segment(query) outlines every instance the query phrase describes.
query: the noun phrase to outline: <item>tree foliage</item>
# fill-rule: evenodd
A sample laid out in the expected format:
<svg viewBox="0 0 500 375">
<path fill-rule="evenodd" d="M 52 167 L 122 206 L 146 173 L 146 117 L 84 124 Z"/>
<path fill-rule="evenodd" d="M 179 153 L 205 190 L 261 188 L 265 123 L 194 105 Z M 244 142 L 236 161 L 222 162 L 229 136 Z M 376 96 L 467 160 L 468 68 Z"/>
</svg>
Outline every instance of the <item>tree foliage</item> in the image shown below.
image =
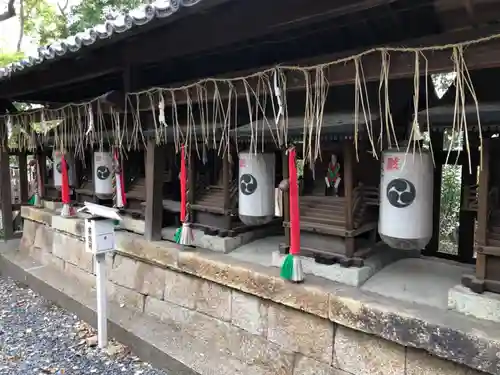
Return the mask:
<svg viewBox="0 0 500 375">
<path fill-rule="evenodd" d="M 18 61 L 23 58 L 24 54 L 21 52 L 5 52 L 1 50 L 0 51 L 0 67 L 3 67 L 13 62 Z"/>
<path fill-rule="evenodd" d="M 59 4 L 57 6 L 45 0 L 21 0 L 24 2 L 23 21 L 23 30 L 25 35 L 29 36 L 39 45 L 46 45 L 55 40 L 67 37 L 69 33 L 65 11 L 67 4 L 64 7 Z"/>
<path fill-rule="evenodd" d="M 142 3 L 149 3 L 149 0 L 81 0 L 75 5 L 69 6 L 68 0 L 4 0 L 0 2 L 0 22 L 16 17 L 19 21 L 21 31 L 17 38 L 17 52 L 5 52 L 0 48 L 0 67 L 19 60 L 23 57 L 21 47 L 24 37 L 28 37 L 35 45 L 47 45 L 54 41 L 82 31 L 110 19 L 114 19 L 119 15 L 137 7 Z"/>
</svg>

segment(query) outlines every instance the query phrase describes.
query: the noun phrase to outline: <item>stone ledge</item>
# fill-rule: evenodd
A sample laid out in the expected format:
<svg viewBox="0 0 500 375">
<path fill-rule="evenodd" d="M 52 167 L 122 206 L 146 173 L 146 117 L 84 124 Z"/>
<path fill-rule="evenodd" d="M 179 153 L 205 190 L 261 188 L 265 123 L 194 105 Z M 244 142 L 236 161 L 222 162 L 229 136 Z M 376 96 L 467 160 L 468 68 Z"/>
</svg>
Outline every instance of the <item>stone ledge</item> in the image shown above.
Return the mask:
<svg viewBox="0 0 500 375">
<path fill-rule="evenodd" d="M 52 217 L 54 214 L 54 212 L 50 210 L 35 207 L 31 206 L 21 206 L 21 216 L 23 218 L 50 226 L 52 225 Z"/>
<path fill-rule="evenodd" d="M 226 255 L 199 249 L 182 250 L 178 245 L 167 242 L 148 242 L 138 235 L 117 232 L 117 247 L 118 253 L 150 264 L 199 277 L 258 297 L 276 302 L 329 320 L 340 325 L 377 336 L 404 346 L 422 349 L 436 356 L 468 366 L 492 374 L 500 374 L 500 359 L 497 355 L 500 350 L 500 328 L 495 322 L 485 322 L 453 312 L 399 301 L 313 276 L 308 276 L 305 283 L 298 285 L 287 282 L 279 277 L 279 270 L 239 261 Z"/>
<path fill-rule="evenodd" d="M 74 218 L 65 218 L 53 213 L 51 224 L 53 229 L 61 232 L 68 233 L 76 237 L 83 237 L 84 235 L 85 224 L 84 219 L 76 217 Z"/>
</svg>

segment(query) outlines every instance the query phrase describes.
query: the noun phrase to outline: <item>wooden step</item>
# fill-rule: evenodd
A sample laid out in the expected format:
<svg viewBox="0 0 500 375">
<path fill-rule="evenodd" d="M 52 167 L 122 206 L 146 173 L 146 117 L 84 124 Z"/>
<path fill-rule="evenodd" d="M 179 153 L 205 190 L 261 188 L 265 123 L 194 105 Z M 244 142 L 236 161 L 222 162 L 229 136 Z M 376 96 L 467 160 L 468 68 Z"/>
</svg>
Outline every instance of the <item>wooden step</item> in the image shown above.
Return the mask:
<svg viewBox="0 0 500 375">
<path fill-rule="evenodd" d="M 340 212 L 330 211 L 327 212 L 318 210 L 310 209 L 305 210 L 301 209 L 300 212 L 301 217 L 311 216 L 314 217 L 323 218 L 327 220 L 331 218 L 338 217 L 344 217 L 344 211 Z"/>
<path fill-rule="evenodd" d="M 315 196 L 306 195 L 298 197 L 300 198 L 298 199 L 303 202 L 319 202 L 323 203 L 336 202 L 340 202 L 345 203 L 346 200 L 345 197 L 322 196 Z"/>
<path fill-rule="evenodd" d="M 340 214 L 345 212 L 345 206 L 319 206 L 300 205 L 299 208 L 302 211 L 316 211 L 327 214 L 332 213 L 336 213 Z"/>
<path fill-rule="evenodd" d="M 223 206 L 223 200 L 199 200 L 195 202 L 195 203 L 202 206 L 206 206 L 221 207 Z"/>
<path fill-rule="evenodd" d="M 336 226 L 320 224 L 318 223 L 311 223 L 303 222 L 305 223 L 301 223 L 301 231 L 310 232 L 317 232 L 327 234 L 335 235 L 343 237 L 345 236 L 345 227 L 341 225 Z"/>
<path fill-rule="evenodd" d="M 326 220 L 327 219 L 316 217 L 309 216 L 305 217 L 301 217 L 301 225 L 302 223 L 307 224 L 305 223 L 312 224 L 319 224 L 327 226 L 344 227 L 345 227 L 345 221 L 339 218 L 339 219 L 334 218 Z"/>
</svg>

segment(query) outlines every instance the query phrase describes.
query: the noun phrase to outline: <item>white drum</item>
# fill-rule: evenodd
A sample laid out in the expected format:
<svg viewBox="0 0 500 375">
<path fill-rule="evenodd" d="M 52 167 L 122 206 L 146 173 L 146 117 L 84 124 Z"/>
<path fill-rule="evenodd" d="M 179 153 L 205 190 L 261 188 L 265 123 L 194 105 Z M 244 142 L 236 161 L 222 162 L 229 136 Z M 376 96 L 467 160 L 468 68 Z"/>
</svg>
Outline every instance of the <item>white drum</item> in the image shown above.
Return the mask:
<svg viewBox="0 0 500 375">
<path fill-rule="evenodd" d="M 62 185 L 62 168 L 61 164 L 62 154 L 60 151 L 53 151 L 53 174 L 54 186 L 59 189 Z M 70 187 L 75 187 L 77 179 L 76 176 L 75 160 L 72 154 L 66 153 L 65 156 L 65 160 L 68 167 L 68 177 Z"/>
<path fill-rule="evenodd" d="M 380 209 L 378 230 L 383 241 L 391 247 L 404 250 L 423 249 L 431 239 L 433 228 L 433 167 L 431 155 L 428 151 L 424 150 L 406 154 L 405 151 L 390 150 L 383 152 L 380 191 Z"/>
<path fill-rule="evenodd" d="M 111 152 L 94 152 L 94 161 L 93 166 L 94 176 L 93 178 L 96 196 L 101 199 L 109 199 L 113 197 L 112 173 L 113 173 L 113 160 Z"/>
<path fill-rule="evenodd" d="M 239 217 L 244 224 L 249 225 L 260 225 L 268 223 L 274 218 L 275 210 L 275 155 L 270 153 L 259 153 L 241 152 L 239 155 L 239 200 L 238 204 L 239 210 Z"/>
</svg>

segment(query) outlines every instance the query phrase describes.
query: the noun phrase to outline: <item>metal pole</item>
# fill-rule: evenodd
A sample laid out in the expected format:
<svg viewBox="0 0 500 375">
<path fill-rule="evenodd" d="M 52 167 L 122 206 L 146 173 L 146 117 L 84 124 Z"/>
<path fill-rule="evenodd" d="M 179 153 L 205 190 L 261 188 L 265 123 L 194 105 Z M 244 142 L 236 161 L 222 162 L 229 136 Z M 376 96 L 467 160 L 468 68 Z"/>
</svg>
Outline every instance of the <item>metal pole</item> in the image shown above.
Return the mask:
<svg viewBox="0 0 500 375">
<path fill-rule="evenodd" d="M 99 348 L 106 348 L 108 343 L 107 328 L 107 305 L 106 282 L 106 253 L 101 253 L 95 255 L 96 265 L 96 277 L 97 299 L 97 306 L 98 328 L 98 344 Z"/>
</svg>

